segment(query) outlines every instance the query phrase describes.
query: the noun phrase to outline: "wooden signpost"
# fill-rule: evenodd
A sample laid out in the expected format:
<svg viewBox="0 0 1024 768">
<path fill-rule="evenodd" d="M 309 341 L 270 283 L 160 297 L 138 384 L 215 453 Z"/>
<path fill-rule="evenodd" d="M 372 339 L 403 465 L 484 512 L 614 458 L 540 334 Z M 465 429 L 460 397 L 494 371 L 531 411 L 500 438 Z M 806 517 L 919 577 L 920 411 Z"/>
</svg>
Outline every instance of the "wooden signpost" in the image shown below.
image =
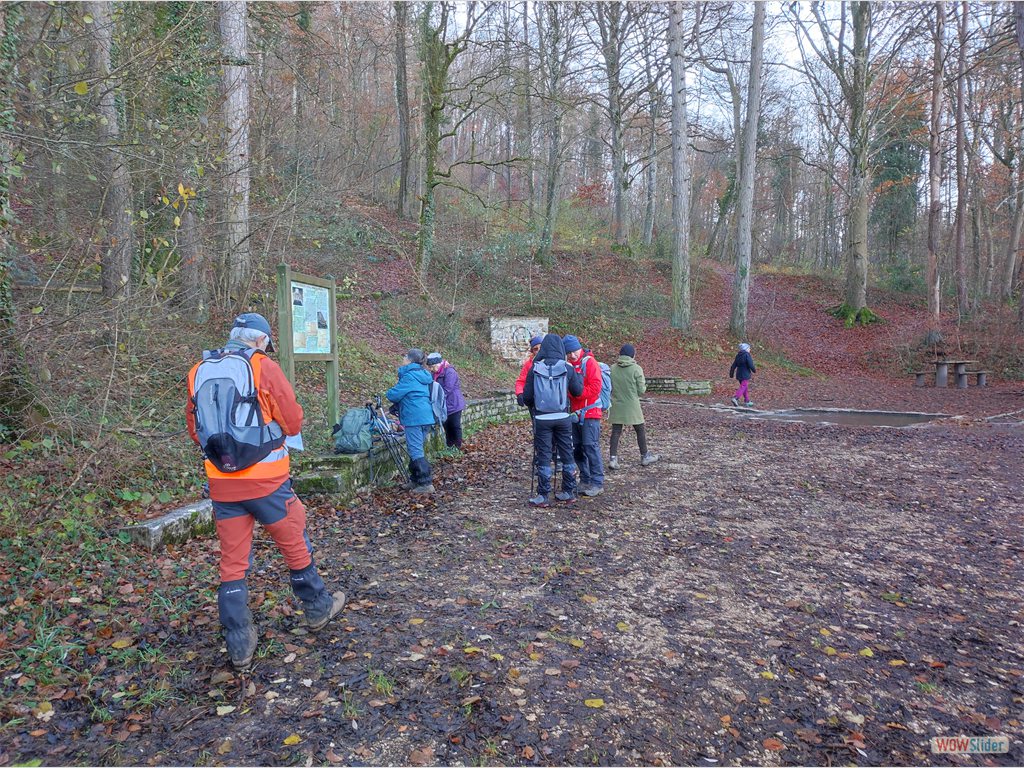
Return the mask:
<svg viewBox="0 0 1024 768">
<path fill-rule="evenodd" d="M 327 409 L 329 425 L 335 425 L 339 419 L 339 371 L 336 314 L 336 281 L 293 272 L 287 264 L 279 264 L 277 268 L 278 280 L 277 294 L 280 350 L 279 355 L 282 368 L 291 383 L 295 384 L 295 361 L 326 361 Z"/>
</svg>

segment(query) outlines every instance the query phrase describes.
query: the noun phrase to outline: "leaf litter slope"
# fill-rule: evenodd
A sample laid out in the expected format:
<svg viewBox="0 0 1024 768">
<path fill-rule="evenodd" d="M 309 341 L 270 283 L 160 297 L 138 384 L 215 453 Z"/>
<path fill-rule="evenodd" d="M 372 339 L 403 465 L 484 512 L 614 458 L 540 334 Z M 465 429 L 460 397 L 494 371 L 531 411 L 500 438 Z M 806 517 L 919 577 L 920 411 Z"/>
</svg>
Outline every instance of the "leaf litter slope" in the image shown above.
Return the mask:
<svg viewBox="0 0 1024 768">
<path fill-rule="evenodd" d="M 168 658 L 187 660 L 188 675 L 167 675 L 174 662 L 148 671 L 169 681 L 170 699 L 146 711 L 126 704 L 151 682 L 143 672 L 111 665 L 52 702 L 53 716 L 32 712 L 5 732 L 4 763 L 38 757 L 62 763 L 337 763 L 706 764 L 708 760 L 753 764 L 959 764 L 927 751 L 931 735 L 1004 733 L 1016 744 L 1008 756 L 992 756 L 992 765 L 1019 764 L 1024 729 L 1019 719 L 1024 686 L 1020 463 L 1023 440 L 1019 430 L 981 427 L 875 430 L 732 420 L 687 407 L 654 406 L 647 415 L 662 462 L 641 471 L 624 437 L 625 470 L 609 475 L 606 493 L 570 509 L 528 510 L 528 425 L 499 426 L 477 436 L 462 459 L 439 466 L 436 498 L 417 503 L 394 491 L 377 492 L 339 511 L 325 498 L 311 500 L 310 528 L 320 566 L 352 595 L 345 614 L 317 638 L 305 634 L 282 585 L 282 565 L 262 538 L 251 590 L 267 653 L 245 681 L 230 676 L 218 647 L 213 590 L 198 583 L 203 599 L 179 612 L 161 647 Z M 207 575 L 217 553 L 208 542 L 195 542 L 171 555 Z M 142 602 L 135 630 L 155 642 L 162 613 Z M 90 724 L 88 697 L 105 702 L 111 722 Z M 83 642 L 111 643 L 79 614 Z M 141 588 L 160 560 L 123 575 Z"/>
</svg>

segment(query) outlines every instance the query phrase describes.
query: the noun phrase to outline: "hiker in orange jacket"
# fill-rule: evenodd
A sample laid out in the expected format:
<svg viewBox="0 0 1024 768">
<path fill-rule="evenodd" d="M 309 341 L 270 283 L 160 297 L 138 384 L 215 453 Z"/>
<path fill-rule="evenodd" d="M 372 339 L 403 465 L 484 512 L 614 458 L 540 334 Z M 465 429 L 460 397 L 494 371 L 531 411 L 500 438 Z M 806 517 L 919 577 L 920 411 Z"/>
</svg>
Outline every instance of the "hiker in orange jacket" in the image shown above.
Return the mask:
<svg viewBox="0 0 1024 768">
<path fill-rule="evenodd" d="M 249 669 L 259 638 L 248 605 L 247 573 L 251 565 L 254 522 L 259 521 L 270 534 L 289 567 L 291 588 L 302 604 L 308 627 L 315 631 L 326 625 L 346 604 L 343 592 L 329 593 L 312 559 L 312 546 L 306 534 L 306 509 L 292 489 L 286 435 L 299 435 L 304 413 L 281 367 L 265 354 L 272 349 L 269 322 L 256 312 L 237 316 L 224 349 L 210 351 L 189 371 L 186 419 L 189 435 L 205 451 L 205 465 L 221 551 L 218 607 L 230 661 L 239 672 Z M 245 400 L 251 390 L 256 399 L 252 403 Z"/>
</svg>

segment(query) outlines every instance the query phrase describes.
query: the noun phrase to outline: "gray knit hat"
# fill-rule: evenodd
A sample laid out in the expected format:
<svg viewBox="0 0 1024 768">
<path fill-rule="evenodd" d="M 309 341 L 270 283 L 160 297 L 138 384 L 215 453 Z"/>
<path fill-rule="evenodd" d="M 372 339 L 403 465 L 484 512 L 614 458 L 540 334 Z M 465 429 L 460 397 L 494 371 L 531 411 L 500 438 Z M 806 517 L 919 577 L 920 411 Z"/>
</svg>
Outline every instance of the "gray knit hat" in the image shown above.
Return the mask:
<svg viewBox="0 0 1024 768">
<path fill-rule="evenodd" d="M 424 354 L 422 350 L 417 348 L 412 348 L 405 353 L 405 357 L 412 363 L 422 364 L 424 359 Z"/>
</svg>

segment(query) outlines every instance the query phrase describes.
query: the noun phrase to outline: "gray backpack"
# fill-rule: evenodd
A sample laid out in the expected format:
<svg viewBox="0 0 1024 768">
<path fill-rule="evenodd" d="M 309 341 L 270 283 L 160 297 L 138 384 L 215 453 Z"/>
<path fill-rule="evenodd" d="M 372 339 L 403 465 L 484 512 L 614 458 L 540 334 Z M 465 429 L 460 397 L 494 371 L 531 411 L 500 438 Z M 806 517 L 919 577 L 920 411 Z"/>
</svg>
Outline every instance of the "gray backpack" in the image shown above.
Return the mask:
<svg viewBox="0 0 1024 768">
<path fill-rule="evenodd" d="M 442 425 L 446 420 L 448 415 L 446 394 L 442 386 L 436 380 L 431 382 L 430 389 L 430 401 L 436 425 Z"/>
<path fill-rule="evenodd" d="M 569 408 L 568 389 L 569 364 L 563 360 L 558 360 L 552 366 L 542 360 L 538 360 L 533 364 L 534 386 L 534 409 L 539 414 L 552 414 L 567 413 Z"/>
<path fill-rule="evenodd" d="M 221 472 L 230 473 L 241 471 L 261 461 L 282 445 L 284 436 L 280 425 L 273 421 L 266 423 L 258 400 L 258 390 L 251 361 L 254 354 L 264 354 L 258 350 L 251 349 L 240 351 L 213 350 L 204 352 L 204 359 L 196 369 L 192 391 L 196 430 L 200 445 L 206 456 Z"/>
</svg>

